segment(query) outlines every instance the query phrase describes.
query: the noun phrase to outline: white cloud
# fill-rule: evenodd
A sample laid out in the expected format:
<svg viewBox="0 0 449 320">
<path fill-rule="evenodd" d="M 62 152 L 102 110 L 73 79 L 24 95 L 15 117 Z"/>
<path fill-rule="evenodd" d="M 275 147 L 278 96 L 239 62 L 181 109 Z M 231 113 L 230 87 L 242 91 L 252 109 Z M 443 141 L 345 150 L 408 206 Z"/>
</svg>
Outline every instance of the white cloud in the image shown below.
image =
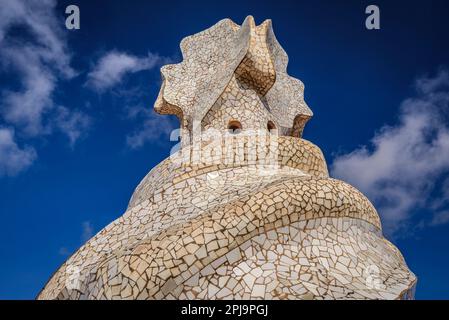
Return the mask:
<svg viewBox="0 0 449 320">
<path fill-rule="evenodd" d="M 77 74 L 70 65 L 71 55 L 68 49 L 64 29 L 64 23 L 55 14 L 56 0 L 3 0 L 1 4 L 0 17 L 0 63 L 1 71 L 7 72 L 7 77 L 11 78 L 11 87 L 1 88 L 0 97 L 0 124 L 3 122 L 9 126 L 13 126 L 23 139 L 49 134 L 58 129 L 68 136 L 72 145 L 79 136 L 78 132 L 85 129 L 87 116 L 78 111 L 57 107 L 53 100 L 53 94 L 60 80 L 69 80 Z"/>
<path fill-rule="evenodd" d="M 82 232 L 81 239 L 83 243 L 92 238 L 94 230 L 93 231 L 93 227 L 90 221 L 84 221 L 82 224 Z"/>
<path fill-rule="evenodd" d="M 440 70 L 435 77 L 422 77 L 415 82 L 417 95 L 404 101 L 400 107 L 399 123 L 394 126 L 385 126 L 372 138 L 370 146 L 363 146 L 347 154 L 337 156 L 334 160 L 331 169 L 332 175 L 348 182 L 359 188 L 363 192 L 373 201 L 382 217 L 385 230 L 392 235 L 407 228 L 415 208 L 432 208 L 436 209 L 433 226 L 440 222 L 447 222 L 446 214 L 438 218 L 439 212 L 433 194 L 445 190 L 434 190 L 439 188 L 436 181 L 449 172 L 449 74 L 447 70 Z"/>
<path fill-rule="evenodd" d="M 86 85 L 100 92 L 113 87 L 121 82 L 125 75 L 145 70 L 149 70 L 161 64 L 165 63 L 168 59 L 149 52 L 147 56 L 139 57 L 129 54 L 113 50 L 102 56 L 92 70 L 88 75 L 88 80 Z"/>
<path fill-rule="evenodd" d="M 147 99 L 146 90 L 142 90 L 141 85 L 131 88 L 124 88 L 122 86 L 112 92 L 122 99 L 122 103 L 126 106 L 133 106 L 124 108 L 126 120 L 130 120 L 141 122 L 137 129 L 126 136 L 126 143 L 129 148 L 134 149 L 138 149 L 144 146 L 148 142 L 158 142 L 165 138 L 168 142 L 169 133 L 176 127 L 171 117 L 158 115 L 150 108 L 145 108 L 139 103 L 143 99 Z M 172 59 L 158 54 L 148 52 L 147 56 L 137 56 L 127 53 L 112 50 L 100 57 L 95 65 L 87 76 L 86 86 L 100 93 L 112 88 L 121 83 L 127 75 L 146 70 L 150 70 L 167 63 L 172 63 Z"/>
<path fill-rule="evenodd" d="M 56 116 L 55 123 L 58 128 L 69 138 L 70 145 L 73 147 L 77 140 L 84 135 L 85 135 L 90 126 L 92 119 L 88 116 L 82 112 L 77 110 L 71 111 L 64 106 L 60 106 L 56 109 L 58 110 Z"/>
<path fill-rule="evenodd" d="M 54 9 L 56 5 L 56 1 L 52 0 L 3 0 L 1 5 L 0 18 L 0 43 L 2 43 L 2 47 L 6 47 L 12 46 L 19 49 L 24 46 L 28 48 L 36 49 L 36 55 L 45 62 L 51 63 L 57 69 L 66 76 L 70 77 L 74 75 L 74 71 L 70 66 L 70 56 L 67 52 L 61 21 L 54 14 Z M 11 27 L 16 27 L 21 26 L 26 28 L 33 40 L 20 41 L 8 38 L 8 33 Z"/>
<path fill-rule="evenodd" d="M 14 72 L 21 84 L 21 89 L 17 91 L 3 90 L 2 94 L 1 113 L 5 121 L 14 125 L 19 129 L 32 136 L 48 133 L 49 129 L 43 123 L 43 116 L 53 108 L 52 94 L 59 77 L 67 79 L 72 77 L 76 74 L 69 64 L 71 56 L 68 52 L 65 38 L 61 28 L 61 24 L 53 13 L 55 1 L 26 1 L 6 0 L 2 5 L 0 31 L 0 56 L 4 67 Z M 28 35 L 27 40 L 12 36 L 10 32 L 13 27 L 22 27 L 22 33 Z"/>
<path fill-rule="evenodd" d="M 33 54 L 31 48 L 16 49 L 10 48 L 6 50 L 1 50 L 2 56 L 10 61 L 20 69 L 22 81 L 24 87 L 23 91 L 14 92 L 6 90 L 3 92 L 2 115 L 6 121 L 19 127 L 28 134 L 33 136 L 41 134 L 49 131 L 44 126 L 42 122 L 43 114 L 52 108 L 52 103 L 51 94 L 55 86 L 55 80 L 53 74 L 40 66 L 39 58 Z"/>
<path fill-rule="evenodd" d="M 173 118 L 166 115 L 160 115 L 150 108 L 145 108 L 139 105 L 126 109 L 128 119 L 143 118 L 143 124 L 137 129 L 126 137 L 126 143 L 129 148 L 134 149 L 138 149 L 144 146 L 148 142 L 161 142 L 164 138 L 164 142 L 169 142 L 170 133 L 177 127 L 173 120 Z"/>
<path fill-rule="evenodd" d="M 441 90 L 446 90 L 446 93 L 449 88 L 449 70 L 441 69 L 436 77 L 424 77 L 417 79 L 415 85 L 418 92 L 425 94 L 432 94 Z"/>
<path fill-rule="evenodd" d="M 80 235 L 81 244 L 84 244 L 94 236 L 94 229 L 91 222 L 89 221 L 83 221 L 81 225 L 82 229 L 81 236 Z M 59 248 L 58 253 L 63 256 L 70 256 L 71 252 L 73 252 L 73 248 L 72 250 L 71 248 L 66 246 L 63 246 Z"/>
<path fill-rule="evenodd" d="M 36 153 L 34 149 L 30 147 L 25 147 L 21 149 L 17 144 L 14 139 L 14 133 L 12 129 L 4 128 L 0 128 L 0 177 L 5 176 L 12 176 L 24 170 L 30 166 L 36 157 Z"/>
</svg>

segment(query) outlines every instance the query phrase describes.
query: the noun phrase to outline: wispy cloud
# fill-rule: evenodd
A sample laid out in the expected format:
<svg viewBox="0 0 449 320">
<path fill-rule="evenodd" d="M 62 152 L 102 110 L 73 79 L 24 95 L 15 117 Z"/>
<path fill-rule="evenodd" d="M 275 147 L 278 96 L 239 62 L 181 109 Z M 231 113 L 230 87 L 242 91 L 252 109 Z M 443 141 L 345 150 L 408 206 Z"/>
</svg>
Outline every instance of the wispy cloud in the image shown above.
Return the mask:
<svg viewBox="0 0 449 320">
<path fill-rule="evenodd" d="M 434 215 L 430 223 L 431 226 L 436 226 L 448 223 L 449 221 L 449 210 L 447 211 L 440 211 L 434 214 Z"/>
<path fill-rule="evenodd" d="M 9 126 L 13 126 L 17 132 L 20 132 L 22 137 L 34 137 L 51 133 L 58 130 L 67 135 L 72 146 L 77 137 L 74 126 L 80 124 L 83 131 L 86 121 L 71 121 L 67 119 L 81 119 L 81 112 L 59 107 L 53 100 L 53 94 L 59 81 L 73 78 L 76 74 L 75 70 L 70 66 L 71 54 L 68 49 L 63 24 L 55 15 L 56 1 L 52 0 L 3 0 L 1 4 L 0 17 L 0 63 L 1 71 L 7 72 L 9 77 L 19 84 L 19 87 L 13 86 L 1 89 L 0 114 L 3 121 Z M 54 122 L 55 117 L 60 121 Z"/>
<path fill-rule="evenodd" d="M 68 51 L 66 42 L 60 23 L 53 13 L 55 1 L 37 1 L 7 0 L 2 3 L 0 31 L 0 54 L 3 66 L 14 72 L 21 85 L 21 89 L 17 91 L 3 90 L 2 115 L 6 121 L 17 126 L 31 136 L 41 134 L 47 129 L 43 123 L 43 115 L 53 108 L 52 94 L 58 78 L 72 78 L 76 73 L 70 66 L 71 57 Z M 21 27 L 22 33 L 26 35 L 26 39 L 19 37 L 16 33 L 13 37 L 9 32 L 15 27 Z"/>
<path fill-rule="evenodd" d="M 120 83 L 127 74 L 135 73 L 140 71 L 153 69 L 157 66 L 167 62 L 169 58 L 162 57 L 157 54 L 149 52 L 146 56 L 140 57 L 130 54 L 113 50 L 103 55 L 97 62 L 88 75 L 88 79 L 86 83 L 87 86 L 97 91 L 102 92 L 105 90 L 113 87 Z"/>
<path fill-rule="evenodd" d="M 14 136 L 14 132 L 12 129 L 4 128 L 0 128 L 0 177 L 5 176 L 13 176 L 29 167 L 32 163 L 36 157 L 36 152 L 32 147 L 28 147 L 20 148 L 15 141 Z"/>
<path fill-rule="evenodd" d="M 142 119 L 142 124 L 133 132 L 126 137 L 126 143 L 128 147 L 135 150 L 143 147 L 146 143 L 151 142 L 155 143 L 164 142 L 168 142 L 172 131 L 177 128 L 174 118 L 166 115 L 160 115 L 150 108 L 145 108 L 140 105 L 126 108 L 127 116 L 130 119 Z"/>
<path fill-rule="evenodd" d="M 71 148 L 81 137 L 86 135 L 86 133 L 90 127 L 92 121 L 91 117 L 86 114 L 82 112 L 77 110 L 71 111 L 67 108 L 63 106 L 58 106 L 58 111 L 56 115 L 55 124 L 60 130 L 66 134 L 69 139 L 70 144 Z"/>
<path fill-rule="evenodd" d="M 90 221 L 84 221 L 82 224 L 82 231 L 81 240 L 83 243 L 90 239 L 93 235 L 94 229 L 93 231 L 93 227 Z"/>
<path fill-rule="evenodd" d="M 148 101 L 153 98 L 148 94 L 148 84 L 143 85 L 142 83 L 133 86 L 125 85 L 118 85 L 121 80 L 113 85 L 117 87 L 107 92 L 117 98 L 123 106 L 122 119 L 133 123 L 135 129 L 126 136 L 126 145 L 129 149 L 136 150 L 141 148 L 148 143 L 166 143 L 169 141 L 170 133 L 179 126 L 174 116 L 160 115 L 155 112 L 151 106 L 142 104 L 142 101 Z M 170 63 L 173 61 L 171 58 L 148 54 L 154 62 L 150 63 L 142 63 L 150 69 L 165 63 Z M 127 54 L 126 57 L 132 57 L 133 61 L 144 60 L 148 58 L 139 58 Z M 105 57 L 110 55 L 106 53 Z"/>
<path fill-rule="evenodd" d="M 91 222 L 89 221 L 83 221 L 81 225 L 81 231 L 80 240 L 82 245 L 92 238 L 94 234 L 94 228 Z M 65 256 L 69 256 L 73 251 L 73 249 L 71 249 L 71 246 L 67 247 L 68 246 L 61 246 L 58 251 L 59 255 Z"/>
<path fill-rule="evenodd" d="M 69 249 L 65 247 L 61 247 L 58 252 L 60 255 L 64 256 L 68 256 L 70 255 L 70 251 Z"/>
<path fill-rule="evenodd" d="M 424 207 L 434 209 L 434 216 L 426 224 L 434 225 L 449 222 L 448 213 L 442 211 L 441 200 L 433 195 L 444 193 L 437 181 L 449 172 L 449 74 L 447 70 L 440 70 L 434 77 L 427 76 L 419 78 L 415 83 L 416 95 L 405 100 L 401 105 L 398 125 L 392 126 L 385 126 L 374 136 L 369 146 L 363 146 L 347 154 L 337 156 L 334 160 L 331 169 L 332 175 L 347 181 L 357 187 L 374 201 L 383 219 L 384 226 L 387 232 L 393 235 L 398 231 L 406 229 L 415 210 Z"/>
<path fill-rule="evenodd" d="M 168 140 L 169 134 L 176 126 L 171 118 L 167 116 L 159 116 L 149 107 L 143 107 L 141 101 L 148 98 L 145 93 L 147 89 L 143 89 L 140 84 L 131 88 L 121 85 L 126 76 L 142 71 L 146 71 L 154 69 L 164 64 L 172 63 L 172 59 L 168 57 L 163 57 L 156 53 L 149 52 L 146 56 L 138 56 L 128 53 L 112 50 L 100 57 L 97 62 L 87 76 L 86 86 L 100 93 L 102 93 L 109 89 L 116 88 L 116 90 L 110 92 L 120 99 L 124 106 L 125 120 L 136 122 L 136 129 L 131 133 L 126 136 L 126 145 L 131 149 L 139 149 L 149 142 L 158 142 L 162 139 Z"/>
</svg>

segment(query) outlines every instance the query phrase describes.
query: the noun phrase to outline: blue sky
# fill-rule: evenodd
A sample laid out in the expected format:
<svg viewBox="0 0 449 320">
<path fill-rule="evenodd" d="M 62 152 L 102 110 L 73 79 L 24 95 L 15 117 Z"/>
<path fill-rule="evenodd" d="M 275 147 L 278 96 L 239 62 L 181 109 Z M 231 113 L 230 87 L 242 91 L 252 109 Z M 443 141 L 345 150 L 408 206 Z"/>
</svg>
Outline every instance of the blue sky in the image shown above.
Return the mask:
<svg viewBox="0 0 449 320">
<path fill-rule="evenodd" d="M 32 299 L 62 262 L 92 235 L 122 214 L 135 187 L 149 170 L 167 156 L 174 143 L 169 141 L 169 132 L 177 126 L 176 120 L 167 116 L 155 116 L 151 111 L 160 86 L 159 67 L 165 63 L 181 61 L 179 43 L 183 37 L 200 31 L 227 17 L 240 24 L 249 13 L 260 23 L 270 17 L 279 41 L 289 55 L 289 73 L 305 82 L 305 100 L 315 113 L 305 130 L 304 137 L 321 147 L 333 175 L 351 183 L 363 191 L 373 201 L 382 217 L 386 236 L 400 248 L 410 268 L 418 277 L 417 299 L 449 299 L 449 178 L 449 41 L 449 4 L 445 1 L 213 1 L 165 1 L 157 3 L 144 1 L 78 1 L 34 1 L 0 0 L 0 217 L 3 223 L 0 235 L 0 299 Z M 68 30 L 64 28 L 65 9 L 68 4 L 77 4 L 81 12 L 81 30 Z M 381 14 L 381 31 L 365 29 L 365 7 L 370 4 L 378 4 Z"/>
</svg>

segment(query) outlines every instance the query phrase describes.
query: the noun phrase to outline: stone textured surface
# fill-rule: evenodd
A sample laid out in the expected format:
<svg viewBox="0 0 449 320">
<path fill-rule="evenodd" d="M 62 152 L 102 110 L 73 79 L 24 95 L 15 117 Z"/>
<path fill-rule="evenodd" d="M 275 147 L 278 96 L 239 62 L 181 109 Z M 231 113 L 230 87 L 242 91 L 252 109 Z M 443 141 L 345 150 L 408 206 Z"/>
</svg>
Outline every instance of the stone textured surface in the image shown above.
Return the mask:
<svg viewBox="0 0 449 320">
<path fill-rule="evenodd" d="M 180 120 L 184 143 L 189 145 L 195 123 L 203 124 L 204 118 L 213 118 L 212 114 L 222 107 L 227 109 L 220 111 L 230 113 L 241 112 L 250 115 L 243 124 L 245 129 L 253 128 L 258 129 L 256 121 L 262 121 L 251 114 L 254 110 L 264 118 L 272 120 L 280 132 L 288 134 L 294 129 L 299 137 L 306 121 L 312 116 L 312 112 L 303 100 L 304 86 L 301 81 L 289 76 L 286 72 L 288 61 L 287 55 L 278 42 L 273 31 L 271 22 L 269 19 L 256 28 L 254 20 L 251 16 L 246 18 L 241 27 L 228 19 L 224 19 L 209 29 L 184 39 L 181 43 L 183 61 L 178 64 L 164 66 L 161 70 L 163 81 L 162 88 L 155 104 L 156 111 L 163 114 L 176 114 Z M 229 110 L 228 105 L 234 106 L 235 102 L 241 107 Z"/>
<path fill-rule="evenodd" d="M 38 299 L 412 299 L 417 277 L 408 269 L 400 251 L 382 236 L 380 219 L 375 209 L 366 197 L 350 185 L 329 177 L 325 160 L 319 147 L 301 138 L 304 126 L 312 113 L 303 100 L 304 86 L 286 73 L 288 58 L 276 39 L 269 20 L 256 27 L 251 16 L 240 26 L 227 19 L 202 32 L 184 39 L 181 44 L 183 63 L 162 67 L 163 84 L 154 108 L 160 113 L 178 115 L 182 131 L 182 148 L 151 170 L 135 190 L 126 212 L 92 238 L 61 266 L 39 294 Z M 240 131 L 227 132 L 233 123 Z"/>
</svg>

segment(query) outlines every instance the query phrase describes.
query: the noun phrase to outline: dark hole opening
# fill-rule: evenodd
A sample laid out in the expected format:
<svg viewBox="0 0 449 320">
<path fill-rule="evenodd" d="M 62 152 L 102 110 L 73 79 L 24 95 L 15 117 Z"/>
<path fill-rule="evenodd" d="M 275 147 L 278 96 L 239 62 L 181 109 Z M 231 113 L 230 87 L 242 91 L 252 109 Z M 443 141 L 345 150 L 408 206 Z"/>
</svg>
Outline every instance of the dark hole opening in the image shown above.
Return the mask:
<svg viewBox="0 0 449 320">
<path fill-rule="evenodd" d="M 240 122 L 235 120 L 231 120 L 228 125 L 228 129 L 231 133 L 236 134 L 240 132 L 242 128 L 242 127 Z"/>
</svg>

